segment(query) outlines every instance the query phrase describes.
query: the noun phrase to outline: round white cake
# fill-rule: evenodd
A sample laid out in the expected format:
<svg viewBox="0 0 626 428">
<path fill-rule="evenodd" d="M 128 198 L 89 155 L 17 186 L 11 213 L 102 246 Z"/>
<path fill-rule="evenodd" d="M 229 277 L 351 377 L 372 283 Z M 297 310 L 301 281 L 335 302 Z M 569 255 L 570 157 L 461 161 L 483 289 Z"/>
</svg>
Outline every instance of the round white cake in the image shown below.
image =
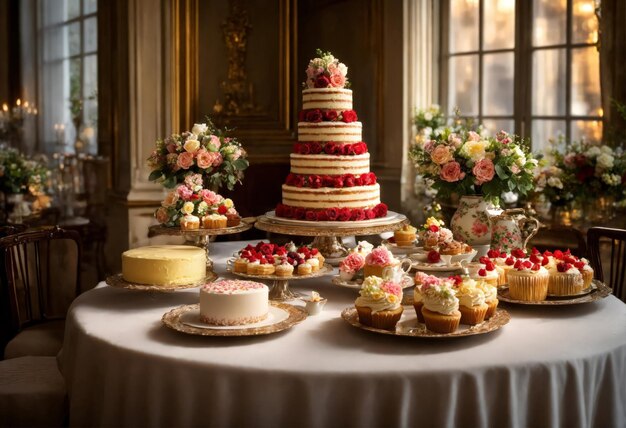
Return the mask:
<svg viewBox="0 0 626 428">
<path fill-rule="evenodd" d="M 192 284 L 200 282 L 206 277 L 206 253 L 204 249 L 193 246 L 175 245 L 156 245 L 132 249 L 122 253 L 122 273 L 124 280 L 131 283 L 162 286 L 183 285 Z"/>
<path fill-rule="evenodd" d="M 225 326 L 251 324 L 264 320 L 269 314 L 269 302 L 268 298 L 269 290 L 267 286 L 261 283 L 251 281 L 231 280 L 222 280 L 204 285 L 200 290 L 200 320 L 206 324 Z"/>
</svg>

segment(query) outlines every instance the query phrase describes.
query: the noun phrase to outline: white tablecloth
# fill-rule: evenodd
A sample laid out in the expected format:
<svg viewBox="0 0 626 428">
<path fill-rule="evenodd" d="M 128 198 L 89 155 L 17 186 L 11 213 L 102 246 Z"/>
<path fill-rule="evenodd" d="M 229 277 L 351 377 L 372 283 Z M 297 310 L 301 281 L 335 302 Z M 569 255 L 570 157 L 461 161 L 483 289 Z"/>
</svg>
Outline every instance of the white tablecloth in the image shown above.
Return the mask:
<svg viewBox="0 0 626 428">
<path fill-rule="evenodd" d="M 264 337 L 225 338 L 192 336 L 169 330 L 161 324 L 161 316 L 174 307 L 198 302 L 198 289 L 163 294 L 138 292 L 101 286 L 80 296 L 72 306 L 67 322 L 66 341 L 60 358 L 70 397 L 70 423 L 74 426 L 307 426 L 318 427 L 341 426 L 522 426 L 610 427 L 626 425 L 626 305 L 612 296 L 591 304 L 563 307 L 536 307 L 506 306 L 513 320 L 501 330 L 487 335 L 450 340 L 430 340 L 385 336 L 355 329 L 340 318 L 340 310 L 352 304 L 357 291 L 332 285 L 329 277 L 291 282 L 292 288 L 301 291 L 317 290 L 330 299 L 324 311 L 289 330 Z M 224 259 L 246 243 L 213 244 L 213 258 L 218 272 L 224 272 Z"/>
</svg>

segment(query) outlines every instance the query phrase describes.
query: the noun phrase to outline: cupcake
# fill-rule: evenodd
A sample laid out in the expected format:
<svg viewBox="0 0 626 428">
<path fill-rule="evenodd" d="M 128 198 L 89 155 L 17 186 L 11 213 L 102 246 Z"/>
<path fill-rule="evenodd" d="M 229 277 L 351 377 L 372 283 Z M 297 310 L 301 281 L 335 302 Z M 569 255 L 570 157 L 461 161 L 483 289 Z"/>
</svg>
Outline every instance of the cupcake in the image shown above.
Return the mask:
<svg viewBox="0 0 626 428">
<path fill-rule="evenodd" d="M 422 313 L 427 329 L 434 332 L 443 334 L 455 332 L 460 324 L 461 316 L 459 309 L 459 299 L 455 296 L 456 292 L 453 288 L 452 281 L 444 280 L 437 284 L 431 285 L 423 284 L 421 290 L 423 301 Z"/>
<path fill-rule="evenodd" d="M 489 319 L 495 314 L 499 301 L 497 298 L 497 288 L 483 281 L 477 281 L 476 285 L 483 293 L 485 297 L 485 302 L 488 307 L 485 317 L 485 321 Z"/>
<path fill-rule="evenodd" d="M 223 215 L 217 214 L 211 214 L 203 217 L 202 222 L 203 228 L 210 229 L 216 229 L 223 228 L 227 227 L 227 217 Z"/>
<path fill-rule="evenodd" d="M 320 267 L 319 259 L 315 257 L 310 257 L 312 258 L 307 259 L 307 263 L 311 266 L 313 272 L 319 271 Z"/>
<path fill-rule="evenodd" d="M 493 286 L 497 286 L 499 281 L 500 276 L 498 272 L 494 263 L 487 257 L 481 257 L 479 262 L 470 262 L 465 265 L 468 271 L 469 277 L 477 281 L 480 280 L 484 281 Z"/>
<path fill-rule="evenodd" d="M 583 275 L 581 273 L 574 265 L 566 262 L 560 262 L 555 265 L 555 268 L 549 270 L 548 292 L 553 295 L 560 296 L 580 294 L 584 287 Z"/>
<path fill-rule="evenodd" d="M 529 260 L 523 260 L 519 259 L 514 263 L 514 268 L 507 272 L 507 276 L 509 287 L 509 292 L 512 299 L 524 301 L 542 301 L 546 299 L 548 288 L 549 274 L 547 270 L 539 264 L 530 262 Z"/>
<path fill-rule="evenodd" d="M 297 270 L 298 275 L 307 275 L 312 273 L 312 269 L 311 265 L 305 262 L 298 265 Z"/>
<path fill-rule="evenodd" d="M 259 275 L 270 275 L 274 274 L 275 270 L 275 268 L 274 264 L 265 259 L 257 266 L 256 270 L 256 274 Z"/>
<path fill-rule="evenodd" d="M 252 259 L 251 261 L 250 259 L 246 267 L 247 268 L 246 273 L 249 275 L 253 275 L 257 274 L 257 269 L 260 265 L 260 263 L 259 259 Z"/>
<path fill-rule="evenodd" d="M 226 212 L 225 216 L 227 220 L 226 226 L 229 227 L 234 227 L 239 225 L 241 221 L 241 218 L 237 212 L 236 211 L 234 212 Z"/>
<path fill-rule="evenodd" d="M 200 220 L 197 216 L 189 214 L 186 214 L 180 221 L 180 228 L 183 230 L 194 230 L 199 229 L 200 225 Z"/>
<path fill-rule="evenodd" d="M 484 321 L 486 315 L 489 308 L 485 301 L 485 296 L 483 291 L 477 285 L 473 279 L 466 277 L 456 286 L 456 296 L 459 301 L 459 310 L 461 314 L 461 318 L 460 323 L 468 325 L 476 325 Z"/>
<path fill-rule="evenodd" d="M 282 262 L 284 263 L 278 264 L 275 268 L 275 272 L 276 276 L 283 277 L 288 277 L 292 276 L 294 269 L 294 267 L 290 264 L 286 262 Z"/>
<path fill-rule="evenodd" d="M 579 270 L 582 275 L 583 279 L 583 289 L 587 289 L 590 286 L 594 276 L 594 270 L 589 264 L 588 259 L 582 258 L 573 264 Z"/>
<path fill-rule="evenodd" d="M 248 260 L 244 258 L 240 257 L 241 258 L 236 259 L 233 266 L 233 270 L 234 272 L 243 273 L 247 273 L 247 270 Z"/>
<path fill-rule="evenodd" d="M 438 285 L 440 283 L 441 279 L 437 277 L 418 271 L 415 276 L 414 301 L 413 305 L 416 312 L 418 322 L 424 323 L 424 318 L 422 313 L 423 303 L 423 298 L 421 289 L 425 284 L 428 286 Z"/>
<path fill-rule="evenodd" d="M 416 239 L 416 235 L 417 229 L 410 225 L 405 225 L 401 229 L 394 231 L 394 237 L 396 245 L 401 247 L 405 247 L 412 246 Z"/>
<path fill-rule="evenodd" d="M 388 267 L 393 267 L 399 265 L 399 262 L 387 248 L 383 246 L 379 246 L 371 251 L 365 258 L 364 273 L 364 277 L 372 276 L 383 277 L 383 270 Z"/>
<path fill-rule="evenodd" d="M 360 296 L 356 299 L 355 304 L 359 319 L 361 324 L 381 329 L 393 330 L 403 314 L 403 308 L 401 304 L 402 298 L 402 288 L 399 284 L 389 281 L 385 281 L 378 277 L 371 276 L 366 277 L 359 292 Z"/>
<path fill-rule="evenodd" d="M 365 257 L 357 252 L 352 252 L 345 258 L 340 262 L 339 267 L 339 274 L 341 279 L 345 281 L 350 281 L 356 276 L 357 272 L 363 268 L 365 264 Z"/>
</svg>

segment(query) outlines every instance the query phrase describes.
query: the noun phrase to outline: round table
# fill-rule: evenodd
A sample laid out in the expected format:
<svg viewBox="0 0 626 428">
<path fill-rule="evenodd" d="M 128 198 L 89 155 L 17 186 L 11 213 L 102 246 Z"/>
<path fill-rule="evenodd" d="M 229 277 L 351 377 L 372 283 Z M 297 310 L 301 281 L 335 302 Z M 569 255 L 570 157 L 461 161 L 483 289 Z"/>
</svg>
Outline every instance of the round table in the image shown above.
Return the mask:
<svg viewBox="0 0 626 428">
<path fill-rule="evenodd" d="M 80 296 L 70 309 L 60 361 L 69 393 L 71 426 L 307 426 L 316 427 L 343 426 L 564 426 L 626 426 L 626 305 L 612 296 L 591 304 L 563 307 L 527 307 L 504 305 L 513 319 L 499 331 L 484 335 L 457 339 L 435 340 L 384 336 L 353 328 L 340 318 L 340 311 L 353 303 L 357 291 L 333 285 L 330 277 L 293 282 L 298 291 L 316 290 L 329 299 L 324 311 L 283 332 L 262 337 L 210 337 L 192 336 L 170 330 L 161 324 L 161 316 L 174 307 L 198 302 L 198 289 L 164 293 L 147 293 L 100 286 Z M 213 254 L 217 272 L 226 276 L 224 261 L 248 242 L 215 243 Z"/>
</svg>

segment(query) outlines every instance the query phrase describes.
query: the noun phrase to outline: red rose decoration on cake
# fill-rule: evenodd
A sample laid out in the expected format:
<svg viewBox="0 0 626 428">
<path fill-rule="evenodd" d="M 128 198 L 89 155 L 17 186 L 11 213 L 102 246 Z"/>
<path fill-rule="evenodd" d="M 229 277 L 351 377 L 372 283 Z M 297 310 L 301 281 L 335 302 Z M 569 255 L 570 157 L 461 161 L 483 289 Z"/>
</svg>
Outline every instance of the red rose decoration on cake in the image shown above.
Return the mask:
<svg viewBox="0 0 626 428">
<path fill-rule="evenodd" d="M 314 86 L 316 88 L 326 88 L 330 86 L 330 79 L 326 76 L 323 74 L 321 74 L 316 78 Z"/>
<path fill-rule="evenodd" d="M 368 219 L 372 219 L 376 218 L 376 215 L 373 209 L 367 209 L 366 212 L 366 218 Z"/>
<path fill-rule="evenodd" d="M 316 213 L 317 217 L 317 221 L 328 221 L 329 219 L 326 211 L 325 210 L 321 210 Z"/>
<path fill-rule="evenodd" d="M 326 210 L 326 214 L 328 218 L 328 220 L 335 221 L 333 220 L 337 220 L 339 213 L 338 209 L 334 208 L 329 208 L 327 209 Z"/>
<path fill-rule="evenodd" d="M 298 207 L 296 208 L 295 208 L 293 216 L 297 219 L 304 219 L 306 214 L 306 210 L 304 208 Z"/>
<path fill-rule="evenodd" d="M 338 188 L 342 188 L 344 185 L 342 176 L 338 176 L 333 179 L 333 187 Z"/>
<path fill-rule="evenodd" d="M 347 110 L 342 112 L 342 118 L 344 122 L 348 123 L 357 121 L 358 119 L 356 112 L 353 110 Z"/>
<path fill-rule="evenodd" d="M 312 109 L 314 110 L 309 110 L 306 115 L 306 121 L 308 122 L 317 123 L 322 121 L 323 117 L 321 110 L 317 109 Z"/>
<path fill-rule="evenodd" d="M 309 177 L 309 186 L 312 188 L 318 188 L 322 187 L 322 180 L 320 176 L 318 175 L 312 175 L 310 176 Z"/>
<path fill-rule="evenodd" d="M 366 219 L 365 211 L 363 209 L 357 208 L 358 209 L 353 209 L 351 217 L 351 220 L 356 221 L 361 221 Z"/>
<path fill-rule="evenodd" d="M 323 149 L 320 143 L 316 142 L 312 142 L 308 143 L 311 155 L 312 154 L 318 154 L 322 152 L 324 150 Z"/>
<path fill-rule="evenodd" d="M 373 210 L 377 218 L 384 217 L 387 215 L 388 208 L 387 208 L 386 204 L 382 203 L 379 203 L 381 204 L 376 205 Z"/>
<path fill-rule="evenodd" d="M 317 216 L 315 212 L 311 210 L 310 210 L 306 212 L 306 217 L 305 215 L 306 220 L 311 221 L 315 221 L 317 218 Z"/>
<path fill-rule="evenodd" d="M 341 221 L 346 221 L 350 220 L 351 214 L 351 210 L 348 208 L 341 208 L 339 211 L 338 220 Z"/>
<path fill-rule="evenodd" d="M 336 110 L 327 110 L 323 113 L 324 117 L 324 120 L 329 121 L 333 121 L 337 120 L 338 116 L 338 114 Z"/>
<path fill-rule="evenodd" d="M 344 183 L 344 187 L 352 187 L 356 185 L 354 175 L 350 174 L 345 174 L 344 177 L 343 181 Z"/>
</svg>

